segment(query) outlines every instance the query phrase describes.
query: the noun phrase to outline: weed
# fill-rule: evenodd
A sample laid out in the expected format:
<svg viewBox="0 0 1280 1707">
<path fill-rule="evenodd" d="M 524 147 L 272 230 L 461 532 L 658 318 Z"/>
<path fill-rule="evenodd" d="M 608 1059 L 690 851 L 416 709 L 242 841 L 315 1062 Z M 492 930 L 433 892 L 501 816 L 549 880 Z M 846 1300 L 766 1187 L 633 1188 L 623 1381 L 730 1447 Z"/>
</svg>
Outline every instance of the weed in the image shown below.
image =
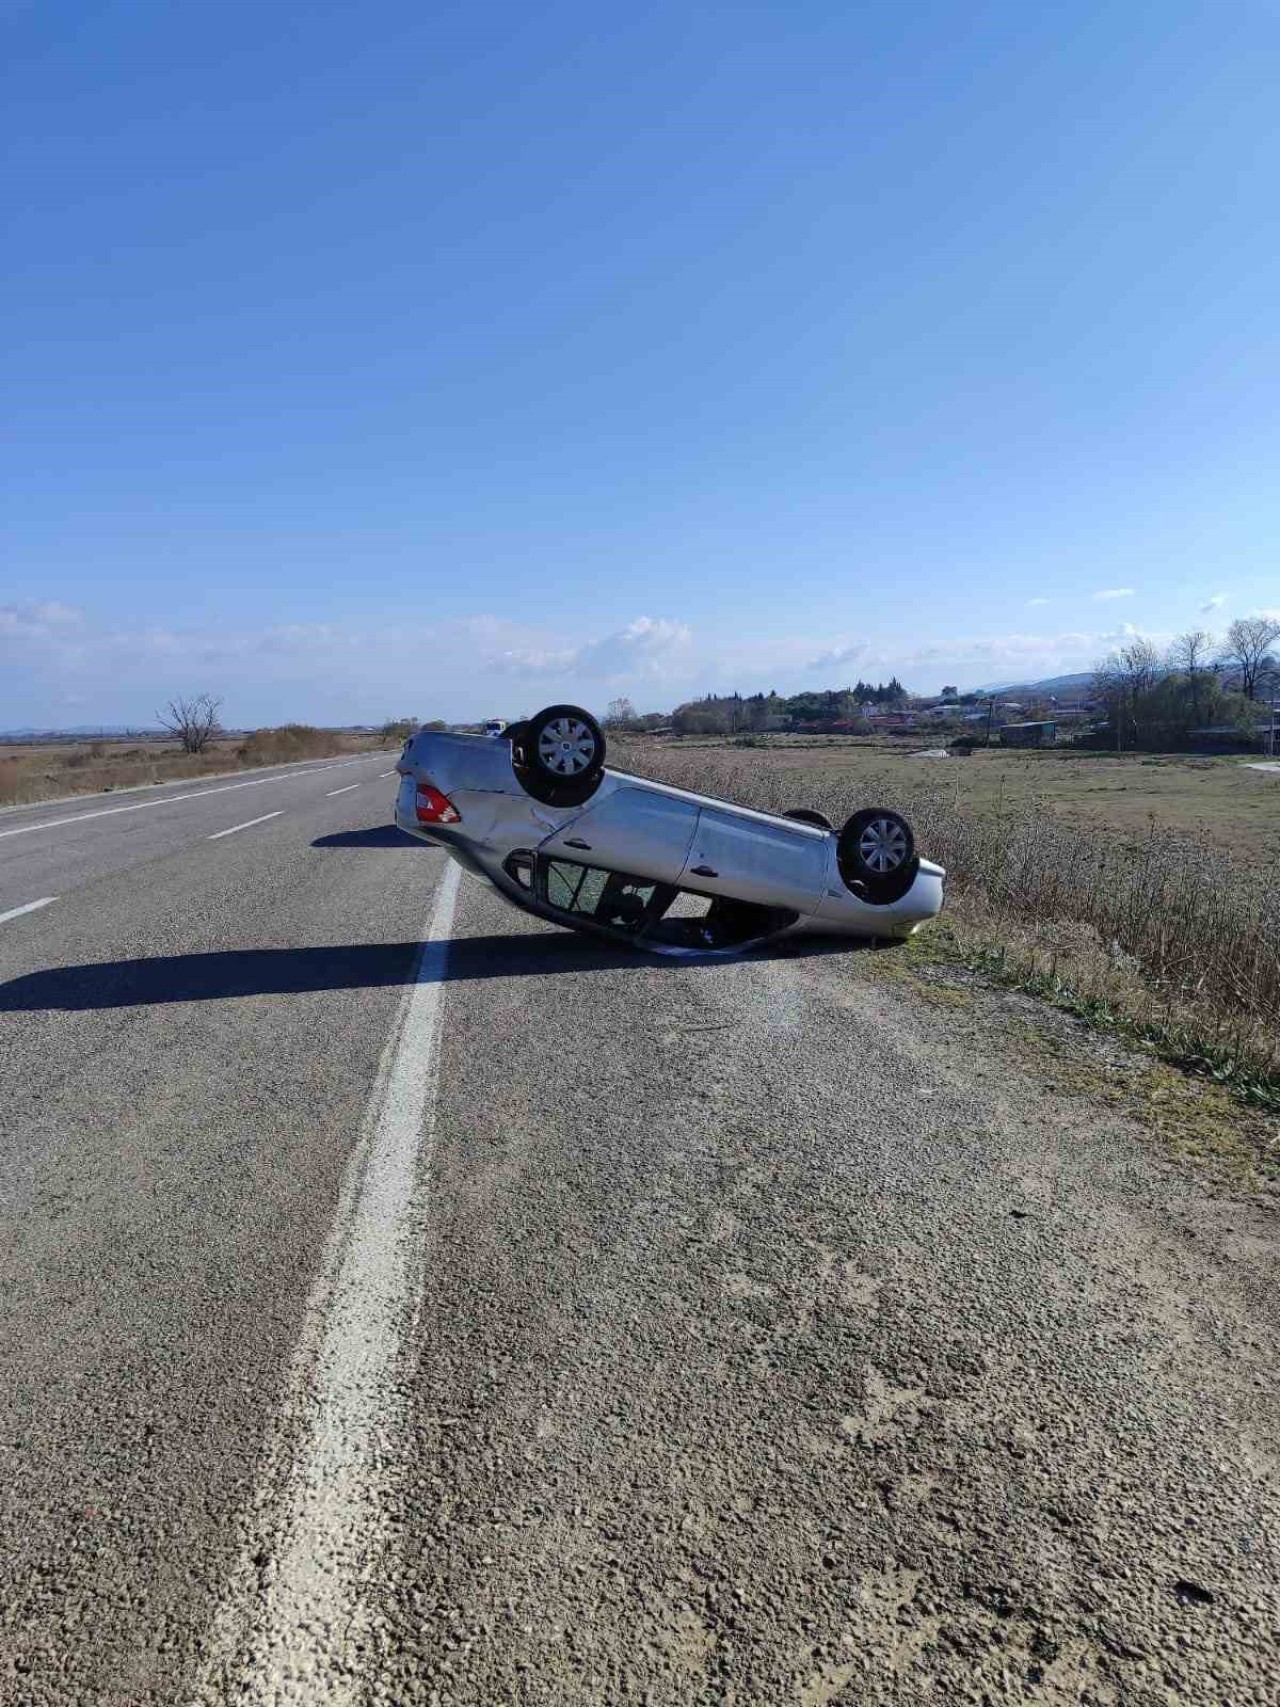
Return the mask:
<svg viewBox="0 0 1280 1707">
<path fill-rule="evenodd" d="M 1226 858 L 1219 838 L 1180 833 L 1151 817 L 1139 833 L 1119 833 L 1091 816 L 1066 822 L 1037 799 L 1015 798 L 1000 774 L 998 790 L 979 802 L 962 791 L 962 767 L 885 764 L 852 771 L 848 755 L 785 765 L 722 748 L 686 752 L 637 747 L 625 759 L 660 779 L 776 812 L 803 803 L 823 811 L 836 824 L 871 798 L 912 818 L 922 850 L 947 868 L 952 915 L 963 916 L 973 942 L 972 965 L 990 978 L 1038 993 L 1090 1024 L 1119 1031 L 1257 1108 L 1280 1113 L 1280 847 L 1251 863 Z"/>
</svg>

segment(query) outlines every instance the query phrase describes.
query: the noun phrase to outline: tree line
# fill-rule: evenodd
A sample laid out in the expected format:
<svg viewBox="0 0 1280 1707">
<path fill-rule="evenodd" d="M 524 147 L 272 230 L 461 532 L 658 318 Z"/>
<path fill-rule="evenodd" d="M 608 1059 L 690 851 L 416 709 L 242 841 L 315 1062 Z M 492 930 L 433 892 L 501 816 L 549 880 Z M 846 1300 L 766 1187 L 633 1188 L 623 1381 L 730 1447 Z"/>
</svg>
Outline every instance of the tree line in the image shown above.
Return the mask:
<svg viewBox="0 0 1280 1707">
<path fill-rule="evenodd" d="M 1109 734 L 1118 750 L 1167 750 L 1189 744 L 1197 730 L 1230 729 L 1251 736 L 1269 715 L 1271 701 L 1280 691 L 1280 660 L 1273 651 L 1280 638 L 1280 620 L 1262 616 L 1234 621 L 1221 642 L 1206 630 L 1184 632 L 1163 654 L 1151 641 L 1137 635 L 1099 664 L 1095 672 L 1095 693 L 1107 710 Z"/>
<path fill-rule="evenodd" d="M 677 705 L 669 717 L 661 713 L 637 714 L 629 698 L 621 697 L 609 703 L 605 726 L 622 731 L 637 731 L 669 725 L 678 734 L 730 734 L 760 732 L 786 723 L 792 726 L 804 723 L 854 721 L 865 705 L 892 706 L 903 702 L 909 696 L 895 676 L 887 683 L 869 684 L 860 680 L 851 687 L 783 696 L 774 691 L 751 694 L 709 695 Z"/>
</svg>

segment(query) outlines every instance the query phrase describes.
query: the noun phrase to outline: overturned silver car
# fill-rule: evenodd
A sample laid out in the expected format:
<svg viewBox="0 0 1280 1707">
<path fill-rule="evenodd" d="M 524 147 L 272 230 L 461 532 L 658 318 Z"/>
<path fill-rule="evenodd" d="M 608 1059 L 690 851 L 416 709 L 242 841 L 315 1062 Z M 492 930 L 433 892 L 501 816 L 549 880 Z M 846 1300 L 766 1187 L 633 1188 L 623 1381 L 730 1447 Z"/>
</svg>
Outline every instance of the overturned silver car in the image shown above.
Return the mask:
<svg viewBox="0 0 1280 1707">
<path fill-rule="evenodd" d="M 407 743 L 398 765 L 397 826 L 416 838 L 443 845 L 461 866 L 489 880 L 511 903 L 552 922 L 668 955 L 736 952 L 782 934 L 804 931 L 889 939 L 905 937 L 942 910 L 945 872 L 917 855 L 910 825 L 895 812 L 875 807 L 855 812 L 839 832 L 820 814 L 805 808 L 775 816 L 605 768 L 605 735 L 589 712 L 559 704 L 504 730 L 498 739 L 422 731 Z"/>
</svg>

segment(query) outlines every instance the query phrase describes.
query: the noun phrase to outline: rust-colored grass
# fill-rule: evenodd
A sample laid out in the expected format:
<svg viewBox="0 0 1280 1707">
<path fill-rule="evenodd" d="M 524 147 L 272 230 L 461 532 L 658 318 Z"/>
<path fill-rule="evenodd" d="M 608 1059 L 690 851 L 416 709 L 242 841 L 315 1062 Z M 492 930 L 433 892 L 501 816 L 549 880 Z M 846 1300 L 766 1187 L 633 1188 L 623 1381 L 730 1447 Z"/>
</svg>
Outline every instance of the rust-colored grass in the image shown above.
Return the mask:
<svg viewBox="0 0 1280 1707">
<path fill-rule="evenodd" d="M 196 779 L 246 768 L 330 756 L 371 748 L 382 744 L 378 735 L 294 726 L 216 739 L 202 755 L 184 754 L 176 743 L 133 739 L 21 744 L 0 747 L 0 806 L 21 805 L 75 795 L 117 790 L 184 779 Z"/>
</svg>

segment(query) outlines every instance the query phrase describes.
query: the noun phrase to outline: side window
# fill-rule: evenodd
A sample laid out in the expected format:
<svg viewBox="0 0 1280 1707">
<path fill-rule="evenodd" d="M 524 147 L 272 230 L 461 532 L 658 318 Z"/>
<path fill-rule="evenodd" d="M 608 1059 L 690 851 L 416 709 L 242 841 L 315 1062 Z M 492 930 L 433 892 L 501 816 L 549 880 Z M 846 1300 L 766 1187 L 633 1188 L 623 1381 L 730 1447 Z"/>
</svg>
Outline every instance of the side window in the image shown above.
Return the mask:
<svg viewBox="0 0 1280 1707">
<path fill-rule="evenodd" d="M 559 859 L 554 858 L 541 861 L 545 901 L 556 909 L 590 919 L 601 926 L 634 934 L 643 927 L 657 892 L 670 893 L 664 887 L 651 881 Z"/>
<path fill-rule="evenodd" d="M 508 856 L 504 864 L 504 871 L 525 889 L 531 891 L 534 887 L 534 871 L 535 861 L 532 852 L 525 850 L 517 850 Z"/>
<path fill-rule="evenodd" d="M 552 905 L 566 911 L 594 914 L 609 877 L 608 872 L 564 861 L 552 860 L 547 863 L 547 901 Z"/>
</svg>

